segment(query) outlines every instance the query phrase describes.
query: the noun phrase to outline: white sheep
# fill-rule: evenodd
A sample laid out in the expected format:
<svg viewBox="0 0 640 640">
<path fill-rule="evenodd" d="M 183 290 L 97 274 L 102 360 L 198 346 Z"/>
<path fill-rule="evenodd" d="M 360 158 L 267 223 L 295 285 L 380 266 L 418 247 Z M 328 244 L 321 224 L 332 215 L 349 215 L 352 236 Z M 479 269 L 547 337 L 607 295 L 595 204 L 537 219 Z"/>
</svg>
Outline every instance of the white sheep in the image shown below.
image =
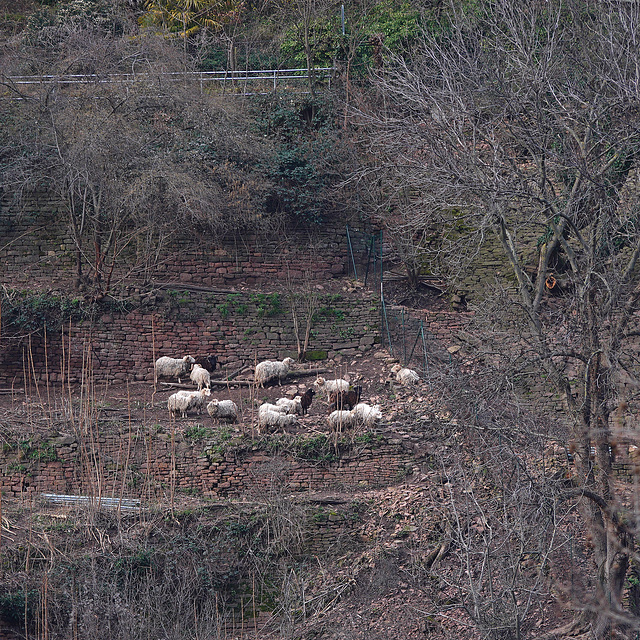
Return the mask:
<svg viewBox="0 0 640 640">
<path fill-rule="evenodd" d="M 206 388 L 199 391 L 187 391 L 181 390 L 169 396 L 167 405 L 170 412 L 174 418 L 179 411 L 181 417 L 186 418 L 189 411 L 193 411 L 200 415 L 205 405 L 206 399 L 210 394 L 210 390 Z"/>
<path fill-rule="evenodd" d="M 324 388 L 327 394 L 327 397 L 329 397 L 331 393 L 342 392 L 348 392 L 349 388 L 349 382 L 343 379 L 326 380 L 322 377 L 318 377 L 315 382 L 315 385 L 320 388 Z"/>
<path fill-rule="evenodd" d="M 272 412 L 284 414 L 286 413 L 286 408 L 281 405 L 274 404 L 270 403 L 264 403 L 260 405 L 258 411 L 258 415 L 264 412 Z"/>
<path fill-rule="evenodd" d="M 415 371 L 411 369 L 407 368 L 403 368 L 400 364 L 396 364 L 391 368 L 391 372 L 395 374 L 396 380 L 400 382 L 403 386 L 407 386 L 419 382 L 420 378 L 419 374 Z"/>
<path fill-rule="evenodd" d="M 193 365 L 190 375 L 190 379 L 198 386 L 198 390 L 201 390 L 203 387 L 210 388 L 211 384 L 209 371 L 208 371 L 197 363 Z"/>
<path fill-rule="evenodd" d="M 267 409 L 259 411 L 258 424 L 258 432 L 261 433 L 261 427 L 272 427 L 284 429 L 288 427 L 293 427 L 299 424 L 297 416 Z"/>
<path fill-rule="evenodd" d="M 238 406 L 231 400 L 223 400 L 221 401 L 214 399 L 207 404 L 207 412 L 213 420 L 218 420 L 223 419 L 233 423 L 237 422 L 238 418 Z"/>
<path fill-rule="evenodd" d="M 286 414 L 295 414 L 302 415 L 303 413 L 302 399 L 300 395 L 296 395 L 293 399 L 285 398 L 281 398 L 276 401 L 276 406 L 284 408 Z"/>
<path fill-rule="evenodd" d="M 332 430 L 336 431 L 340 431 L 344 428 L 355 426 L 356 422 L 356 417 L 351 411 L 341 410 L 334 410 L 328 417 L 328 422 Z"/>
<path fill-rule="evenodd" d="M 329 424 L 334 431 L 342 431 L 343 428 L 347 428 L 359 425 L 370 427 L 375 425 L 382 415 L 379 405 L 372 406 L 365 403 L 358 403 L 351 411 L 343 410 L 337 410 L 332 412 L 328 417 Z"/>
<path fill-rule="evenodd" d="M 192 356 L 188 355 L 178 359 L 166 356 L 161 357 L 156 360 L 154 370 L 154 380 L 157 385 L 158 378 L 177 378 L 180 384 L 181 378 L 188 375 L 195 360 Z"/>
<path fill-rule="evenodd" d="M 379 405 L 372 406 L 366 403 L 358 403 L 350 412 L 354 417 L 357 424 L 361 424 L 368 427 L 374 426 L 378 420 L 382 419 L 382 413 Z"/>
<path fill-rule="evenodd" d="M 264 388 L 265 384 L 273 380 L 278 379 L 278 384 L 281 385 L 282 379 L 286 377 L 293 366 L 295 362 L 292 358 L 288 357 L 281 361 L 264 361 L 257 364 L 254 375 L 255 384 L 263 388 Z"/>
</svg>

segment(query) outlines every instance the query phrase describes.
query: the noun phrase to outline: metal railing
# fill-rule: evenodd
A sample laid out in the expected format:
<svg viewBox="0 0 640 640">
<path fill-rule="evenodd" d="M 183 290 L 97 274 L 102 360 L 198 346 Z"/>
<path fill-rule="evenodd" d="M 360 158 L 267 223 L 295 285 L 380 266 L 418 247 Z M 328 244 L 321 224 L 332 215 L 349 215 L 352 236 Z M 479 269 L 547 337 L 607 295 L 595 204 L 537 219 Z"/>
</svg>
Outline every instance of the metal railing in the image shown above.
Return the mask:
<svg viewBox="0 0 640 640">
<path fill-rule="evenodd" d="M 141 507 L 141 500 L 133 498 L 110 498 L 89 496 L 54 494 L 40 494 L 40 496 L 43 501 L 54 504 L 60 504 L 66 506 L 86 506 L 109 509 L 118 509 L 124 511 L 140 511 Z"/>
<path fill-rule="evenodd" d="M 63 86 L 85 84 L 134 84 L 147 81 L 152 78 L 172 82 L 194 81 L 199 83 L 202 92 L 208 84 L 215 83 L 221 85 L 223 89 L 230 85 L 236 87 L 244 85 L 246 95 L 246 87 L 251 83 L 259 83 L 271 87 L 273 91 L 277 90 L 278 85 L 303 82 L 307 82 L 311 76 L 318 81 L 326 81 L 330 84 L 335 69 L 331 67 L 314 68 L 311 72 L 305 68 L 244 70 L 230 71 L 170 72 L 158 74 L 142 73 L 108 74 L 71 74 L 34 76 L 30 75 L 18 76 L 7 76 L 5 84 L 11 84 L 17 87 L 27 87 L 33 85 L 50 85 Z"/>
</svg>

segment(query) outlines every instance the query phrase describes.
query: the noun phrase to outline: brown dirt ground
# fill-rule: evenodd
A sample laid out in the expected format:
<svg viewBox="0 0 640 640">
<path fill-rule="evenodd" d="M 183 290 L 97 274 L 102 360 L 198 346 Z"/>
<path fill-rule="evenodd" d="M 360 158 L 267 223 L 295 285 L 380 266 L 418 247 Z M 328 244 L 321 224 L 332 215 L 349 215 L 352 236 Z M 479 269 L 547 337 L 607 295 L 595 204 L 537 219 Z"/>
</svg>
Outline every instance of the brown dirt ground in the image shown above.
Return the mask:
<svg viewBox="0 0 640 640">
<path fill-rule="evenodd" d="M 292 397 L 313 386 L 318 372 L 328 379 L 342 377 L 363 387 L 362 400 L 373 404 L 383 404 L 393 392 L 389 371 L 393 359 L 382 351 L 377 359 L 370 353 L 318 364 L 300 363 L 294 367 L 294 376 L 281 385 L 269 385 L 264 390 L 236 382 L 248 380 L 253 374 L 249 371 L 226 383 L 222 383 L 228 371 L 218 368 L 212 375 L 211 399 L 232 399 L 239 407 L 240 419 L 236 427 L 249 434 L 256 424 L 258 406 L 264 402 L 273 402 L 281 397 Z M 78 385 L 67 387 L 31 383 L 27 388 L 19 387 L 0 389 L 0 425 L 11 426 L 11 430 L 46 434 L 64 423 L 70 414 L 69 404 L 76 407 L 86 399 L 87 390 Z M 183 380 L 183 384 L 159 382 L 156 389 L 152 382 L 132 382 L 127 384 L 97 383 L 90 389 L 101 418 L 112 418 L 114 426 L 116 418 L 124 418 L 142 424 L 167 424 L 172 420 L 167 409 L 167 398 L 178 389 L 195 390 L 195 385 Z M 324 391 L 318 391 L 314 397 L 308 416 L 302 417 L 296 433 L 327 430 L 328 403 Z M 183 430 L 196 423 L 210 424 L 210 418 L 206 413 L 200 416 L 190 414 L 186 419 L 176 418 L 175 427 Z"/>
<path fill-rule="evenodd" d="M 360 534 L 366 548 L 322 559 L 317 590 L 335 588 L 335 599 L 296 627 L 295 637 L 307 639 L 340 640 L 405 640 L 457 638 L 475 639 L 482 636 L 470 625 L 462 608 L 452 605 L 449 616 L 433 616 L 434 609 L 447 610 L 447 602 L 456 602 L 456 591 L 438 588 L 421 567 L 421 558 L 432 550 L 430 536 L 438 520 L 429 518 L 439 507 L 433 488 L 437 483 L 438 469 L 431 473 L 420 470 L 398 482 L 396 486 L 375 490 L 363 490 L 347 497 L 375 505 L 363 518 Z M 362 400 L 381 405 L 384 418 L 378 428 L 381 433 L 411 441 L 430 439 L 411 417 L 431 415 L 448 409 L 430 393 L 426 385 L 405 389 L 390 381 L 389 372 L 393 359 L 381 350 L 321 363 L 326 378 L 343 377 L 363 386 Z M 20 432 L 44 437 L 56 430 L 64 432 L 69 423 L 68 419 L 86 391 L 78 387 L 66 389 L 32 385 L 28 388 L 0 389 L 0 440 Z M 148 381 L 122 385 L 95 385 L 92 394 L 103 418 L 108 417 L 115 430 L 124 421 L 148 425 L 168 425 L 172 422 L 166 407 L 167 397 L 178 388 L 192 389 L 193 385 L 168 385 L 161 382 L 156 390 Z M 248 435 L 254 432 L 257 420 L 256 409 L 260 403 L 303 392 L 315 381 L 314 365 L 304 363 L 293 368 L 297 373 L 309 368 L 308 374 L 262 390 L 232 383 L 212 386 L 212 397 L 234 400 L 240 408 L 241 418 L 237 428 Z M 328 404 L 320 391 L 315 397 L 308 416 L 301 418 L 297 433 L 327 432 Z M 557 604 L 550 607 L 539 623 L 540 629 L 555 627 L 572 616 Z M 207 414 L 175 420 L 173 424 L 179 432 L 197 424 L 211 425 Z M 249 628 L 236 637 L 281 638 L 281 629 L 266 627 L 253 636 Z M 420 307 L 439 306 L 443 301 L 430 290 L 413 303 Z M 11 519 L 12 544 L 19 544 L 21 535 L 29 531 L 28 524 Z M 180 496 L 185 508 L 202 503 L 196 496 Z M 20 512 L 10 501 L 4 501 L 2 514 L 9 515 Z M 445 556 L 439 572 L 446 580 L 449 576 Z M 391 298 L 400 303 L 406 296 L 400 288 Z M 406 537 L 399 533 L 417 524 L 418 528 Z M 220 379 L 229 372 L 217 370 L 213 380 Z"/>
</svg>

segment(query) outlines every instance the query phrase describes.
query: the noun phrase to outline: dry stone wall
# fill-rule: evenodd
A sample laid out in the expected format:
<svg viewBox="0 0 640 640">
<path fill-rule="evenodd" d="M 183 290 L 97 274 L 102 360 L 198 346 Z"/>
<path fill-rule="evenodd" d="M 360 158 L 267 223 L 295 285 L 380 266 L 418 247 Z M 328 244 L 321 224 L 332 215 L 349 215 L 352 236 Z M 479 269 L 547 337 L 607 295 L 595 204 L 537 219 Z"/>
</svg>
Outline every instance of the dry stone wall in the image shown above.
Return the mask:
<svg viewBox="0 0 640 640">
<path fill-rule="evenodd" d="M 344 451 L 334 461 L 304 460 L 285 450 L 275 452 L 266 448 L 264 440 L 252 442 L 248 437 L 231 445 L 220 444 L 220 439 L 191 442 L 174 427 L 156 425 L 148 429 L 140 427 L 128 432 L 106 435 L 94 432 L 58 436 L 36 444 L 26 440 L 5 448 L 0 486 L 3 497 L 25 497 L 48 493 L 148 499 L 153 502 L 166 500 L 178 494 L 196 494 L 211 498 L 264 496 L 273 490 L 274 475 L 286 492 L 339 491 L 387 486 L 398 482 L 414 469 L 416 462 L 411 450 L 399 440 L 378 437 L 370 444 L 364 443 Z"/>
<path fill-rule="evenodd" d="M 287 355 L 298 355 L 292 308 L 304 306 L 305 296 L 246 292 L 217 293 L 172 289 L 151 297 L 134 310 L 121 312 L 110 310 L 84 321 L 64 324 L 61 332 L 30 336 L 29 340 L 15 340 L 6 335 L 0 336 L 0 383 L 9 386 L 22 383 L 25 374 L 56 383 L 62 380 L 76 382 L 90 372 L 95 382 L 118 382 L 153 379 L 153 360 L 163 355 L 171 356 L 216 354 L 227 372 L 267 359 L 281 358 Z M 374 296 L 359 294 L 356 300 L 350 293 L 337 294 L 318 294 L 312 319 L 309 349 L 314 357 L 322 359 L 340 354 L 347 356 L 366 351 L 378 340 L 379 306 Z M 307 314 L 299 307 L 300 336 L 303 340 Z"/>
<path fill-rule="evenodd" d="M 60 201 L 48 192 L 34 192 L 26 202 L 17 202 L 7 195 L 0 196 L 0 282 L 8 286 L 32 285 L 39 280 L 50 279 L 61 281 L 70 277 L 73 261 L 73 243 L 69 236 L 64 222 L 65 218 Z"/>
<path fill-rule="evenodd" d="M 369 235 L 364 231 L 351 231 L 348 238 L 345 224 L 337 221 L 311 229 L 286 229 L 269 237 L 248 233 L 225 238 L 212 238 L 202 231 L 193 230 L 183 237 L 178 237 L 144 252 L 142 245 L 129 247 L 119 255 L 121 259 L 114 270 L 112 281 L 116 287 L 125 283 L 167 283 L 230 287 L 241 285 L 257 288 L 269 288 L 289 282 L 296 286 L 304 279 L 315 283 L 353 274 L 353 265 L 363 272 L 366 265 Z M 67 227 L 64 205 L 48 192 L 34 192 L 22 202 L 15 201 L 7 194 L 0 198 L 0 283 L 15 287 L 50 287 L 69 286 L 74 277 L 75 246 Z M 90 268 L 86 264 L 85 273 L 90 274 Z M 349 248 L 353 249 L 353 261 Z"/>
</svg>

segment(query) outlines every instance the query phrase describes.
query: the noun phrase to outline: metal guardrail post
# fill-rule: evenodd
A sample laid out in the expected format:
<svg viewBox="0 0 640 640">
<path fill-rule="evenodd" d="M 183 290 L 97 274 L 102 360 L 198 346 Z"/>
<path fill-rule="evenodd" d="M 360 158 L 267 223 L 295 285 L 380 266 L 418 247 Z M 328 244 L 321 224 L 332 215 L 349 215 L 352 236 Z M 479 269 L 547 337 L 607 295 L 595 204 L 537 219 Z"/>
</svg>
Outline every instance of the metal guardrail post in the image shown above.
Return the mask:
<svg viewBox="0 0 640 640">
<path fill-rule="evenodd" d="M 424 331 L 423 319 L 421 317 L 420 324 L 421 326 L 420 330 L 422 337 L 423 350 L 425 362 L 425 375 L 427 376 L 430 388 L 432 388 L 432 383 L 431 383 L 429 367 L 428 356 L 425 336 Z"/>
<path fill-rule="evenodd" d="M 356 280 L 358 280 L 357 271 L 354 257 L 353 253 L 353 249 L 350 236 L 349 230 L 349 226 L 347 223 L 346 227 L 346 231 L 349 251 L 354 272 L 354 276 Z"/>
<path fill-rule="evenodd" d="M 371 234 L 371 240 L 368 252 L 367 259 L 367 265 L 365 274 L 364 285 L 366 286 L 370 266 L 371 258 L 374 247 L 375 239 L 375 235 Z M 374 262 L 375 260 L 375 253 L 374 255 Z M 374 263 L 374 270 L 375 268 L 375 261 Z"/>
<path fill-rule="evenodd" d="M 406 357 L 407 353 L 406 346 L 406 334 L 405 319 L 404 306 L 401 310 L 402 333 L 403 353 L 403 360 L 406 367 L 407 363 Z"/>
</svg>

